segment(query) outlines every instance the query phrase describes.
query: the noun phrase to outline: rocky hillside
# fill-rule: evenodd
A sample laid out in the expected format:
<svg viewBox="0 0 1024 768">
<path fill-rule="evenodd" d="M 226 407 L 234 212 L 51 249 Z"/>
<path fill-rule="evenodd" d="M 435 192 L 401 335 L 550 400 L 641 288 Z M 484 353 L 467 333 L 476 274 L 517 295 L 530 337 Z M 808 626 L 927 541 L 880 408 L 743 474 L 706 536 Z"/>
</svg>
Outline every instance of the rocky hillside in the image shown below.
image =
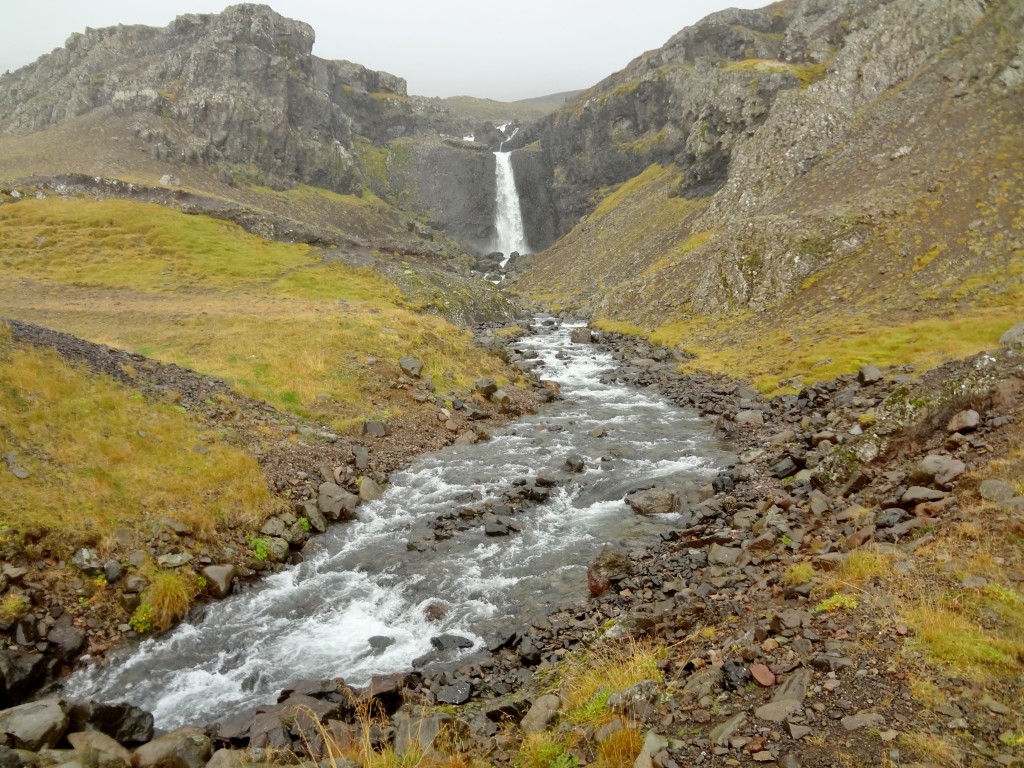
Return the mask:
<svg viewBox="0 0 1024 768">
<path fill-rule="evenodd" d="M 1024 99 L 1023 10 L 1018 2 L 851 2 L 782 2 L 758 11 L 725 11 L 677 34 L 662 49 L 646 54 L 551 116 L 524 140 L 539 173 L 549 173 L 561 229 L 570 231 L 519 283 L 528 293 L 712 357 L 729 348 L 737 352 L 718 366 L 763 379 L 764 389 L 832 362 L 829 349 L 842 337 L 884 335 L 897 326 L 933 323 L 932 348 L 944 345 L 943 335 L 984 337 L 989 345 L 1014 321 L 1024 267 L 1019 218 L 1024 140 L 1019 118 Z M 793 349 L 814 351 L 799 360 Z M 952 317 L 966 325 L 950 331 Z"/>
</svg>

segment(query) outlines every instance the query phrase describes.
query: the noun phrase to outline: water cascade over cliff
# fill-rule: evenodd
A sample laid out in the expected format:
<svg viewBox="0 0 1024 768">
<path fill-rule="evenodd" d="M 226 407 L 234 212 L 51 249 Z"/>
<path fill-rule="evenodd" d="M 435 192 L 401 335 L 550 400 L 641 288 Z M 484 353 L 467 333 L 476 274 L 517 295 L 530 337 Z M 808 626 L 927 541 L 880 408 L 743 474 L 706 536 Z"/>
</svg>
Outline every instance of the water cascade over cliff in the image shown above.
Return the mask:
<svg viewBox="0 0 1024 768">
<path fill-rule="evenodd" d="M 504 253 L 503 268 L 513 252 L 523 254 L 530 252 L 525 237 L 520 201 L 511 161 L 511 152 L 497 151 L 495 155 L 496 191 L 495 222 L 495 250 Z"/>
</svg>

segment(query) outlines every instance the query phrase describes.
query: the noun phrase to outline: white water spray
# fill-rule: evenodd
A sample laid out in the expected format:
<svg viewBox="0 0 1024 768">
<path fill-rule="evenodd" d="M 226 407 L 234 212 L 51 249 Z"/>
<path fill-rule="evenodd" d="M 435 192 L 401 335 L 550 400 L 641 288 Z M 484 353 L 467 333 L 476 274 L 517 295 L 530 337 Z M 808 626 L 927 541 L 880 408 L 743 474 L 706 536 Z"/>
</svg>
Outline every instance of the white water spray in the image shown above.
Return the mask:
<svg viewBox="0 0 1024 768">
<path fill-rule="evenodd" d="M 529 252 L 525 237 L 520 201 L 516 186 L 511 160 L 511 152 L 495 152 L 496 170 L 495 249 L 505 255 L 501 265 L 503 268 L 513 252 L 524 254 Z"/>
</svg>

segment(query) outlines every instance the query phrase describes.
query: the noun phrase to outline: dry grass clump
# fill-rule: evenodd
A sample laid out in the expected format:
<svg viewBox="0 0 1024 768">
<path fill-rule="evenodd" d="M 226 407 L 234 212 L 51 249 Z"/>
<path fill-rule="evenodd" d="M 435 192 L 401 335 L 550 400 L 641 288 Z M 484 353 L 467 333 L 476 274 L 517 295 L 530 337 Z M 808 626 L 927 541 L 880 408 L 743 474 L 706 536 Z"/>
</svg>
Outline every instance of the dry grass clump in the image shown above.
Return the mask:
<svg viewBox="0 0 1024 768">
<path fill-rule="evenodd" d="M 140 596 L 140 605 L 131 618 L 130 625 L 137 631 L 144 633 L 150 631 L 164 631 L 177 623 L 184 618 L 200 591 L 199 580 L 189 571 L 161 571 L 151 575 L 150 583 Z"/>
<path fill-rule="evenodd" d="M 4 415 L 0 436 L 0 455 L 11 455 L 29 475 L 21 480 L 11 472 L 0 472 L 0 524 L 24 532 L 56 531 L 67 545 L 96 542 L 123 525 L 138 528 L 164 518 L 189 524 L 198 535 L 209 534 L 219 524 L 253 523 L 262 520 L 276 507 L 255 459 L 226 444 L 173 405 L 150 402 L 105 377 L 65 363 L 52 351 L 21 348 L 11 343 L 9 329 L 4 324 L 0 329 L 0 410 Z"/>
<path fill-rule="evenodd" d="M 569 721 L 579 723 L 600 721 L 608 713 L 607 700 L 611 694 L 628 688 L 644 680 L 663 681 L 664 675 L 657 662 L 665 656 L 665 648 L 648 642 L 632 641 L 626 643 L 609 643 L 568 655 L 558 666 L 555 672 L 556 685 L 563 702 L 563 712 Z"/>
</svg>

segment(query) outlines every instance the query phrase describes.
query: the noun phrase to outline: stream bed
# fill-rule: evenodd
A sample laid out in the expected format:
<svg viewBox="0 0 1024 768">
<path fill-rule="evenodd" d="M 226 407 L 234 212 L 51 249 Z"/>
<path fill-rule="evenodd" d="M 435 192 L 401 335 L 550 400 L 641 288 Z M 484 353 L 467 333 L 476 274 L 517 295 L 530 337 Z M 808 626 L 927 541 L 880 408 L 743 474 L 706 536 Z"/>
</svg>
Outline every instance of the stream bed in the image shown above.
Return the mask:
<svg viewBox="0 0 1024 768">
<path fill-rule="evenodd" d="M 537 352 L 539 376 L 559 382 L 562 398 L 497 431 L 489 441 L 471 446 L 454 446 L 416 459 L 408 469 L 393 474 L 383 498 L 359 507 L 357 522 L 335 526 L 305 547 L 304 562 L 265 578 L 221 602 L 210 605 L 200 620 L 112 655 L 107 665 L 77 670 L 63 686 L 66 697 L 130 702 L 152 712 L 161 729 L 222 720 L 252 706 L 275 701 L 278 691 L 296 680 L 342 677 L 352 686 L 365 685 L 372 676 L 407 670 L 432 649 L 431 638 L 446 633 L 462 635 L 481 648 L 490 629 L 540 614 L 553 603 L 587 596 L 585 567 L 605 543 L 638 544 L 673 526 L 674 515 L 645 517 L 635 514 L 622 500 L 627 491 L 657 483 L 672 487 L 705 481 L 732 458 L 710 423 L 648 392 L 608 381 L 616 361 L 594 346 L 570 342 L 571 326 L 538 317 L 535 333 L 516 343 L 518 350 Z M 552 489 L 551 497 L 514 515 L 521 532 L 487 538 L 481 525 L 414 550 L 407 543 L 428 541 L 436 518 L 477 498 L 497 501 L 519 479 L 560 473 L 569 454 L 579 454 L 586 467 Z M 588 434 L 603 426 L 603 438 Z"/>
</svg>

